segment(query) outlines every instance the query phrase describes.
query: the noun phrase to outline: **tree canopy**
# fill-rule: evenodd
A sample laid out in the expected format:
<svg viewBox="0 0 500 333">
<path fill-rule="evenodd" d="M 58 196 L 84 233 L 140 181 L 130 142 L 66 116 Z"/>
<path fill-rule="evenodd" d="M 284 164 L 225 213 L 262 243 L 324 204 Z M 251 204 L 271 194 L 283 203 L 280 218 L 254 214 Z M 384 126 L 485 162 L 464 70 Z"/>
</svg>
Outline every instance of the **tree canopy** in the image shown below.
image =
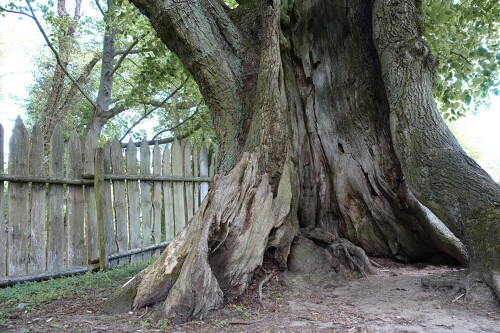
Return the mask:
<svg viewBox="0 0 500 333">
<path fill-rule="evenodd" d="M 112 107 L 128 110 L 107 122 L 105 137 L 122 136 L 132 124 L 155 108 L 176 87 L 183 86 L 177 94 L 178 98 L 166 102 L 168 112 L 155 112 L 155 132 L 174 127 L 175 117 L 186 118 L 193 114 L 196 106 L 197 114 L 206 118 L 190 122 L 191 127 L 183 130 L 184 133 L 192 131 L 194 127 L 204 124 L 203 134 L 198 136 L 210 135 L 206 110 L 197 87 L 178 60 L 159 40 L 146 18 L 125 1 L 114 0 L 115 11 L 107 14 L 107 5 L 99 2 L 84 4 L 85 10 L 77 17 L 57 14 L 57 1 L 32 1 L 40 20 L 56 49 L 71 43 L 70 53 L 66 55 L 68 64 L 68 72 L 76 78 L 87 79 L 84 88 L 95 99 L 99 83 L 100 59 L 105 27 L 105 20 L 113 20 L 120 30 L 116 37 L 116 51 L 125 52 L 130 45 L 134 47 L 122 58 L 114 58 L 121 63 L 114 76 L 113 101 Z M 459 1 L 444 0 L 440 1 L 425 1 L 421 4 L 425 27 L 425 37 L 439 61 L 436 70 L 435 95 L 444 118 L 454 120 L 488 102 L 491 94 L 499 94 L 499 26 L 500 8 L 495 2 L 463 0 Z M 57 63 L 52 53 L 47 50 L 36 58 L 37 70 L 27 103 L 29 118 L 33 121 L 40 119 L 53 91 L 46 89 Z M 75 100 L 71 102 L 66 116 L 61 118 L 64 128 L 79 128 L 81 132 L 93 114 L 93 105 L 78 92 L 70 92 L 71 82 L 65 78 L 64 95 L 77 94 Z M 29 9 L 24 0 L 15 0 L 0 8 L 1 13 L 13 12 L 29 14 Z M 227 0 L 226 4 L 233 9 L 238 6 L 237 2 Z M 145 132 L 133 132 L 134 138 L 144 137 Z M 76 34 L 68 35 L 69 28 L 75 30 Z M 64 44 L 55 43 L 64 38 Z"/>
<path fill-rule="evenodd" d="M 107 126 L 102 133 L 102 139 L 118 136 L 123 139 L 126 133 L 136 140 L 146 137 L 146 133 L 135 126 L 145 119 L 155 117 L 154 125 L 150 127 L 157 140 L 166 136 L 191 134 L 195 141 L 211 135 L 211 131 L 205 106 L 195 83 L 177 59 L 153 33 L 147 19 L 127 2 L 116 2 L 83 4 L 83 10 L 77 6 L 71 11 L 63 0 L 33 3 L 30 9 L 26 1 L 11 1 L 6 7 L 2 7 L 3 12 L 21 13 L 38 21 L 41 31 L 46 34 L 50 47 L 36 57 L 37 69 L 27 102 L 28 115 L 31 122 L 45 121 L 50 110 L 59 116 L 55 117 L 63 126 L 68 136 L 71 129 L 78 129 L 81 134 L 99 112 L 95 110 L 100 88 L 103 84 L 102 61 L 110 62 L 114 68 L 110 74 L 111 80 L 106 85 L 112 87 L 111 98 L 101 113 Z M 110 26 L 116 27 L 113 36 L 113 54 L 110 59 L 103 50 L 104 37 Z M 61 66 L 53 55 L 58 56 L 67 74 L 62 73 Z M 58 78 L 54 77 L 59 70 Z"/>
<path fill-rule="evenodd" d="M 441 111 L 445 119 L 454 120 L 464 115 L 470 111 L 474 112 L 478 107 L 489 102 L 490 94 L 500 95 L 499 85 L 500 37 L 500 6 L 494 1 L 485 0 L 481 1 L 465 0 L 454 1 L 450 0 L 442 0 L 438 1 L 423 1 L 422 6 L 425 28 L 425 37 L 439 61 L 436 70 L 436 80 L 434 91 Z"/>
</svg>

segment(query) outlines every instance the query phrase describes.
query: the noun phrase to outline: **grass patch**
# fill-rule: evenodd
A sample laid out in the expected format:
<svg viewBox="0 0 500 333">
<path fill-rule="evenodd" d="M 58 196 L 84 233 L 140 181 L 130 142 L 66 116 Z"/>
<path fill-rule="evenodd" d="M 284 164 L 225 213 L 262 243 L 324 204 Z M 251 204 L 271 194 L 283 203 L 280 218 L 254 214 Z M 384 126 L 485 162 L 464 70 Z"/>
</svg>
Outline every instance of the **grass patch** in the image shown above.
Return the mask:
<svg viewBox="0 0 500 333">
<path fill-rule="evenodd" d="M 0 289 L 0 324 L 7 314 L 21 310 L 28 311 L 38 308 L 44 303 L 70 295 L 75 295 L 81 297 L 86 297 L 88 290 L 111 287 L 114 283 L 125 282 L 138 272 L 146 267 L 150 263 L 140 263 L 136 264 L 118 266 L 108 271 L 95 273 L 89 272 L 79 275 L 69 277 L 65 277 L 39 282 L 28 282 L 20 283 L 14 286 Z"/>
</svg>

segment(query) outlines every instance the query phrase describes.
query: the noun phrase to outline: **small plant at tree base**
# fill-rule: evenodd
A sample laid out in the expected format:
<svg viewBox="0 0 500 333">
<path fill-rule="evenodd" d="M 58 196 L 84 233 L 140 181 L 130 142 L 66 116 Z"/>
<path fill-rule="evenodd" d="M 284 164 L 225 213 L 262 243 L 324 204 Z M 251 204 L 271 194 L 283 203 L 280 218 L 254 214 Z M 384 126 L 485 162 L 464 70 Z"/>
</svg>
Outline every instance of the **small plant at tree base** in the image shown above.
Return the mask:
<svg viewBox="0 0 500 333">
<path fill-rule="evenodd" d="M 174 330 L 174 327 L 172 325 L 171 321 L 170 321 L 167 319 L 162 319 L 158 321 L 156 326 L 159 330 L 164 331 L 170 331 Z"/>
<path fill-rule="evenodd" d="M 233 305 L 234 309 L 240 313 L 245 319 L 249 319 L 251 317 L 251 313 L 245 310 L 245 308 L 239 305 Z"/>
<path fill-rule="evenodd" d="M 223 320 L 224 321 L 218 320 L 214 320 L 210 323 L 214 326 L 220 328 L 229 326 L 229 323 L 227 321 Z"/>
</svg>

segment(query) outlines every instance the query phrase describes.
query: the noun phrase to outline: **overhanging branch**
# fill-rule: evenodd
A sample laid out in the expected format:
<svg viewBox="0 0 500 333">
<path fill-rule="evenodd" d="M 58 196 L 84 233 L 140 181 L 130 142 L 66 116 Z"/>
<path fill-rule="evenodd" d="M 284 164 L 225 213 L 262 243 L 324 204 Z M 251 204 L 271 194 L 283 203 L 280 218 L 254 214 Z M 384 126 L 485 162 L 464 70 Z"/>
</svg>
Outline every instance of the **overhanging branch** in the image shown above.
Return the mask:
<svg viewBox="0 0 500 333">
<path fill-rule="evenodd" d="M 122 64 L 125 58 L 129 55 L 132 50 L 139 42 L 147 33 L 145 34 L 139 38 L 135 39 L 130 45 L 123 53 L 110 74 L 110 76 L 113 76 L 114 74 L 119 68 Z"/>
<path fill-rule="evenodd" d="M 184 82 L 171 93 L 157 106 L 152 109 L 137 120 L 126 132 L 122 137 L 120 140 L 121 141 L 130 133 L 132 129 L 153 112 L 163 105 L 171 98 L 182 88 L 183 88 L 186 82 L 187 82 L 187 78 Z"/>
<path fill-rule="evenodd" d="M 155 140 L 156 138 L 157 137 L 163 133 L 167 132 L 172 131 L 182 126 L 187 122 L 193 118 L 199 111 L 199 105 L 201 104 L 201 100 L 200 103 L 197 105 L 196 110 L 195 112 L 181 123 L 171 128 L 167 129 L 165 129 L 157 133 L 153 136 L 152 140 Z"/>
<path fill-rule="evenodd" d="M 27 15 L 34 20 L 46 43 L 53 53 L 59 66 L 60 66 L 65 74 L 72 82 L 89 102 L 90 102 L 93 107 L 99 110 L 98 106 L 90 97 L 84 90 L 82 86 L 74 79 L 68 71 L 65 65 L 62 61 L 57 51 L 54 47 L 44 30 L 35 14 L 33 9 L 29 1 L 30 0 L 25 0 L 31 12 L 31 16 Z"/>
<path fill-rule="evenodd" d="M 198 124 L 190 131 L 182 135 L 181 135 L 174 137 L 167 138 L 159 140 L 151 140 L 147 141 L 148 146 L 149 145 L 153 145 L 157 142 L 159 144 L 164 144 L 171 143 L 175 141 L 175 139 L 180 140 L 184 139 L 188 137 L 194 133 L 203 126 L 200 124 Z M 133 142 L 136 147 L 140 147 L 142 143 L 141 141 L 137 142 Z M 128 144 L 126 143 L 120 143 L 121 147 L 122 148 L 126 148 Z"/>
<path fill-rule="evenodd" d="M 6 12 L 9 13 L 17 14 L 26 16 L 33 19 L 35 18 L 27 13 L 19 11 L 10 10 L 5 8 L 6 7 L 0 6 L 0 11 Z"/>
</svg>

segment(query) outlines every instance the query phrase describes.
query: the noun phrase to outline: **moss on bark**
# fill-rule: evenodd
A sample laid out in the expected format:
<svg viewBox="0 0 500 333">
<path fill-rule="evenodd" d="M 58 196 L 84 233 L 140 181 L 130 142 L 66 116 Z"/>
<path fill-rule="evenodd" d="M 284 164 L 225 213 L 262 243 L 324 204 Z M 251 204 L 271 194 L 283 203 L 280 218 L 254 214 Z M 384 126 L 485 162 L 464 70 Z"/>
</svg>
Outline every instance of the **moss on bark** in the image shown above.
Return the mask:
<svg viewBox="0 0 500 333">
<path fill-rule="evenodd" d="M 479 272 L 483 274 L 493 270 L 500 270 L 500 207 L 493 205 L 476 210 L 472 215 L 472 218 L 465 225 L 465 231 L 466 235 L 472 255 L 472 260 L 471 267 Z"/>
</svg>

